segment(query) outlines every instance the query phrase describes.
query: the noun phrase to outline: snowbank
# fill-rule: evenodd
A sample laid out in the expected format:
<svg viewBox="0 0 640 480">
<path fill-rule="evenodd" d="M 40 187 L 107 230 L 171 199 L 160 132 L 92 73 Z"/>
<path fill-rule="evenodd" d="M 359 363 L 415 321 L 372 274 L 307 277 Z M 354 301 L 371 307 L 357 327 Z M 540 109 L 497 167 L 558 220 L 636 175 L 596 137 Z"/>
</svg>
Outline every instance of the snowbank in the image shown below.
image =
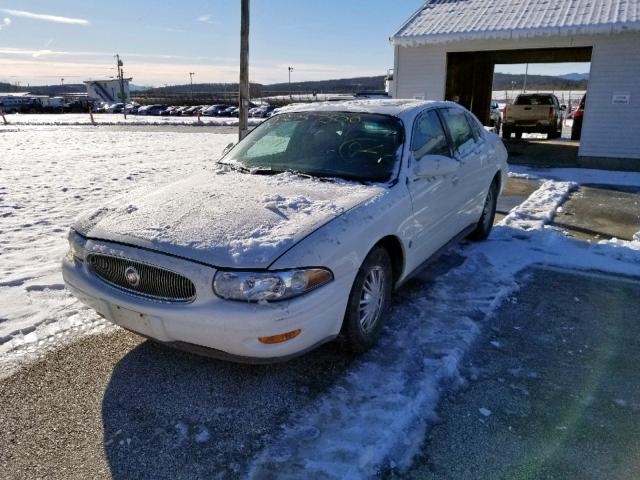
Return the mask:
<svg viewBox="0 0 640 480">
<path fill-rule="evenodd" d="M 0 131 L 2 142 L 2 181 L 0 185 L 0 347 L 0 375 L 11 373 L 9 366 L 80 336 L 110 327 L 93 312 L 82 305 L 65 290 L 60 271 L 60 261 L 67 249 L 66 232 L 76 216 L 86 210 L 90 210 L 119 195 L 130 195 L 134 189 L 164 184 L 186 176 L 216 161 L 226 144 L 236 139 L 236 135 L 218 135 L 199 131 L 186 133 L 134 131 L 125 132 L 81 127 L 60 128 L 48 127 L 13 127 Z"/>
</svg>

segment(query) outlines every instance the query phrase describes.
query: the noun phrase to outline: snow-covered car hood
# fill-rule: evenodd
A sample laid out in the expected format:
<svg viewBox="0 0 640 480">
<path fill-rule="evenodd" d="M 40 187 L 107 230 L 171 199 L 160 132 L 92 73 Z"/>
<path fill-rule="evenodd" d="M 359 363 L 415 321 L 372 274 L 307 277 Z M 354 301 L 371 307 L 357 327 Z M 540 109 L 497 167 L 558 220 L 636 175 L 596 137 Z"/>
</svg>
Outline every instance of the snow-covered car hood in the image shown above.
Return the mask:
<svg viewBox="0 0 640 480">
<path fill-rule="evenodd" d="M 357 205 L 385 191 L 385 187 L 364 185 L 345 182 L 322 181 L 286 173 L 275 175 L 253 175 L 219 168 L 214 170 L 206 170 L 183 180 L 145 192 L 131 199 L 123 197 L 92 213 L 78 218 L 73 229 L 90 238 L 119 242 L 181 256 L 219 267 L 266 268 L 285 251 L 319 227 Z"/>
</svg>

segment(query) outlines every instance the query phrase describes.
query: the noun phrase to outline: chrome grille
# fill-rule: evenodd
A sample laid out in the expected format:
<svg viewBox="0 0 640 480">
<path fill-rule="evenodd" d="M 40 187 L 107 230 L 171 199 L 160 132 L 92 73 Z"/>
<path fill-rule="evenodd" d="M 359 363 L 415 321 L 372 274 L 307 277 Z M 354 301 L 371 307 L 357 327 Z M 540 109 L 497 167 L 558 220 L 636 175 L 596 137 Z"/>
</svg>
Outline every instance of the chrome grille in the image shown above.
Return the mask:
<svg viewBox="0 0 640 480">
<path fill-rule="evenodd" d="M 194 300 L 196 295 L 195 285 L 187 278 L 174 272 L 146 264 L 122 258 L 105 255 L 91 254 L 88 258 L 88 262 L 93 272 L 102 280 L 115 287 L 137 295 L 143 296 L 162 301 L 175 302 L 188 302 Z"/>
</svg>

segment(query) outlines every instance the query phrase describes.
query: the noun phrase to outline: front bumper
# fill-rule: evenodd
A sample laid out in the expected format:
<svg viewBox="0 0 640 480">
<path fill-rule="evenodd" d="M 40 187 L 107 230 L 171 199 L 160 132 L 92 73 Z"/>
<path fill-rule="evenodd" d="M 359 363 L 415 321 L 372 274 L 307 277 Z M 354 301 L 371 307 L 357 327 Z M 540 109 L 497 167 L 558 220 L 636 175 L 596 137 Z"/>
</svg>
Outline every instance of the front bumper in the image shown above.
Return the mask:
<svg viewBox="0 0 640 480">
<path fill-rule="evenodd" d="M 87 250 L 121 257 L 164 267 L 190 278 L 196 287 L 196 299 L 190 303 L 160 302 L 125 292 L 106 283 L 92 273 L 86 263 L 63 259 L 62 272 L 67 288 L 81 301 L 115 324 L 139 334 L 176 347 L 224 359 L 257 363 L 286 359 L 305 352 L 337 336 L 341 328 L 352 281 L 335 279 L 330 283 L 303 296 L 287 301 L 265 304 L 254 304 L 224 300 L 213 294 L 212 280 L 217 269 L 178 258 L 130 247 L 88 240 Z M 262 344 L 257 338 L 286 333 L 297 329 L 303 330 L 297 337 L 279 344 Z"/>
</svg>

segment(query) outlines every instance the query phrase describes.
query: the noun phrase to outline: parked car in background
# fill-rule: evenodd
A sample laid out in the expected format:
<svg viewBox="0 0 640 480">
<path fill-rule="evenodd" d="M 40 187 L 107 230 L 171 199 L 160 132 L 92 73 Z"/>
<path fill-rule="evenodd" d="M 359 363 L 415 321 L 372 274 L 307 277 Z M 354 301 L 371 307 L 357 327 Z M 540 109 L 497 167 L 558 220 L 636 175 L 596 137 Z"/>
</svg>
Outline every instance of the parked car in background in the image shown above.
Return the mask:
<svg viewBox="0 0 640 480">
<path fill-rule="evenodd" d="M 218 104 L 210 106 L 209 107 L 203 110 L 202 110 L 201 114 L 205 116 L 219 116 L 220 112 L 228 108 L 228 105 L 221 104 Z"/>
<path fill-rule="evenodd" d="M 168 106 L 166 105 L 158 104 L 156 105 L 152 105 L 147 108 L 144 112 L 143 115 L 159 116 L 163 113 L 162 112 L 166 110 Z M 139 113 L 140 115 L 140 110 Z"/>
<path fill-rule="evenodd" d="M 265 105 L 267 106 L 261 106 L 253 108 L 249 111 L 249 116 L 259 118 L 266 118 L 270 116 L 271 114 L 275 109 L 276 108 L 270 105 Z"/>
<path fill-rule="evenodd" d="M 502 133 L 503 138 L 509 138 L 513 132 L 516 138 L 521 138 L 523 133 L 541 133 L 546 134 L 549 139 L 556 138 L 561 135 L 563 117 L 563 113 L 566 109 L 566 105 L 560 105 L 556 96 L 552 94 L 534 93 L 525 93 L 518 95 L 514 103 L 506 106 L 504 114 Z"/>
<path fill-rule="evenodd" d="M 490 126 L 494 128 L 496 133 L 500 134 L 500 130 L 502 123 L 502 116 L 499 104 L 496 100 L 492 100 L 490 106 Z"/>
<path fill-rule="evenodd" d="M 194 113 L 198 108 L 199 110 L 200 106 L 190 106 L 183 110 L 182 114 L 185 116 L 189 116 L 194 115 Z"/>
<path fill-rule="evenodd" d="M 584 114 L 586 98 L 586 93 L 581 99 L 579 104 L 577 108 L 573 113 L 573 122 L 571 130 L 571 140 L 580 140 L 581 136 L 581 132 Z"/>
<path fill-rule="evenodd" d="M 123 103 L 116 103 L 111 105 L 107 108 L 105 110 L 106 113 L 122 113 L 124 110 L 125 104 Z"/>
<path fill-rule="evenodd" d="M 177 107 L 173 110 L 170 113 L 171 116 L 182 116 L 184 111 L 189 107 L 185 106 L 180 106 L 178 107 Z"/>
<path fill-rule="evenodd" d="M 96 113 L 104 113 L 109 106 L 110 105 L 104 102 L 100 102 L 100 103 L 95 104 L 92 109 L 93 112 Z"/>
<path fill-rule="evenodd" d="M 226 117 L 231 117 L 234 111 L 237 110 L 238 110 L 238 108 L 233 106 L 228 106 L 228 107 L 224 109 L 219 112 L 219 116 Z"/>
<path fill-rule="evenodd" d="M 171 115 L 173 111 L 174 111 L 179 107 L 174 106 L 170 106 L 164 109 L 165 110 L 160 111 L 160 115 L 163 116 L 169 116 Z"/>
<path fill-rule="evenodd" d="M 70 248 L 61 265 L 67 288 L 80 300 L 117 325 L 172 346 L 230 360 L 259 363 L 286 360 L 342 335 L 351 349 L 361 353 L 374 345 L 382 332 L 393 289 L 410 279 L 433 254 L 460 238 L 485 239 L 492 229 L 498 195 L 507 179 L 506 149 L 498 136 L 485 130 L 480 122 L 463 107 L 447 102 L 365 100 L 340 103 L 309 104 L 289 109 L 265 121 L 236 146 L 228 145 L 219 164 L 185 179 L 108 206 L 77 220 L 69 233 Z"/>
</svg>

